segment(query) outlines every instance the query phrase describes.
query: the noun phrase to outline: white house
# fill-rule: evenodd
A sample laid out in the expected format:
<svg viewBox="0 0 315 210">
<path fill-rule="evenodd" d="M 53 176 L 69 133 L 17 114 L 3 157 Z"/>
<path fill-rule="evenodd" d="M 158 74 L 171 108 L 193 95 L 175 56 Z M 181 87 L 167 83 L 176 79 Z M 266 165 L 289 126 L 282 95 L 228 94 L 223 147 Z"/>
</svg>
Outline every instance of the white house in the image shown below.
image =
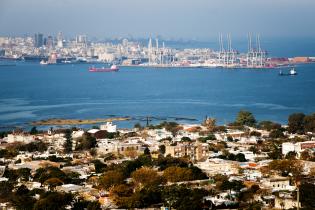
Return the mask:
<svg viewBox="0 0 315 210">
<path fill-rule="evenodd" d="M 299 157 L 301 153 L 306 149 L 314 149 L 315 147 L 315 141 L 307 141 L 303 142 L 298 142 L 294 144 L 295 143 L 288 142 L 282 143 L 282 154 L 285 155 L 290 152 L 296 152 Z"/>
<path fill-rule="evenodd" d="M 112 124 L 112 122 L 108 122 L 105 124 L 100 125 L 100 130 L 106 130 L 108 132 L 113 133 L 117 132 L 117 125 Z"/>
<path fill-rule="evenodd" d="M 173 137 L 172 133 L 168 131 L 164 128 L 162 129 L 151 129 L 148 131 L 148 135 L 152 136 L 152 137 L 156 139 L 154 140 L 159 140 L 170 137 L 171 138 Z"/>
<path fill-rule="evenodd" d="M 20 133 L 18 134 L 8 134 L 7 138 L 7 142 L 9 143 L 20 142 L 28 144 L 29 143 L 34 141 L 35 140 L 35 136 L 33 135 L 26 134 Z"/>
<path fill-rule="evenodd" d="M 272 191 L 293 191 L 297 188 L 295 186 L 291 186 L 290 183 L 290 178 L 288 177 L 273 177 L 275 178 L 270 178 L 265 180 L 263 183 L 266 186 L 272 189 Z"/>
</svg>

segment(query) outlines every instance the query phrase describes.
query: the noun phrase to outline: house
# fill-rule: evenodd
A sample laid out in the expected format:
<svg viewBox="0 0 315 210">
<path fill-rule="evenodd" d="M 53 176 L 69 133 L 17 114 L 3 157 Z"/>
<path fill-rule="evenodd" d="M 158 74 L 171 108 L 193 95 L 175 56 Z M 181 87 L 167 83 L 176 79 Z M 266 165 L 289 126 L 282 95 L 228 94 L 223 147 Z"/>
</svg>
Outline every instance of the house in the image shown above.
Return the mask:
<svg viewBox="0 0 315 210">
<path fill-rule="evenodd" d="M 288 177 L 271 177 L 273 178 L 269 178 L 263 181 L 263 185 L 272 189 L 272 191 L 293 191 L 297 188 L 295 186 L 291 186 L 290 183 L 290 178 Z"/>
<path fill-rule="evenodd" d="M 281 192 L 283 193 L 279 193 L 279 196 L 276 196 L 275 199 L 275 205 L 274 207 L 278 209 L 291 209 L 296 208 L 298 207 L 298 203 L 296 199 L 294 199 L 291 193 L 287 193 Z M 301 207 L 301 203 L 299 201 L 299 207 Z"/>
<path fill-rule="evenodd" d="M 177 142 L 176 145 L 166 145 L 165 148 L 165 154 L 166 156 L 169 155 L 173 157 L 178 157 L 176 158 L 183 157 L 188 157 L 191 159 L 195 159 L 196 148 L 195 148 L 194 144 L 185 142 Z"/>
<path fill-rule="evenodd" d="M 129 150 L 133 150 L 137 152 L 143 152 L 144 149 L 142 145 L 144 145 L 142 143 L 137 140 L 131 140 L 131 139 L 124 141 L 113 140 L 107 139 L 102 139 L 98 141 L 98 146 L 97 150 L 98 154 L 117 153 L 121 153 Z"/>
<path fill-rule="evenodd" d="M 222 192 L 218 194 L 213 196 L 209 196 L 205 197 L 205 200 L 208 200 L 212 202 L 215 206 L 219 206 L 223 204 L 227 206 L 232 205 L 237 203 L 236 194 L 233 190 L 230 194 L 230 192 Z"/>
<path fill-rule="evenodd" d="M 315 149 L 315 141 L 305 141 L 303 142 L 298 142 L 294 144 L 295 143 L 288 142 L 282 143 L 282 154 L 285 155 L 289 153 L 290 152 L 296 152 L 299 157 L 300 155 L 304 150 L 309 149 Z"/>
<path fill-rule="evenodd" d="M 112 122 L 108 122 L 105 124 L 100 125 L 100 130 L 106 130 L 108 132 L 113 133 L 117 132 L 117 126 L 112 124 Z"/>
<path fill-rule="evenodd" d="M 224 175 L 238 174 L 239 172 L 239 163 L 235 161 L 226 160 L 215 158 L 211 158 L 213 159 L 207 159 L 207 160 L 203 162 L 199 162 L 195 164 L 198 167 L 210 176 L 218 174 L 226 174 Z"/>
<path fill-rule="evenodd" d="M 196 147 L 195 158 L 197 161 L 205 159 L 209 157 L 209 144 L 205 143 L 197 143 Z"/>
<path fill-rule="evenodd" d="M 167 129 L 164 128 L 160 129 L 151 129 L 147 131 L 149 132 L 147 132 L 149 136 L 151 136 L 156 140 L 158 141 L 159 140 L 167 138 L 172 138 L 173 136 L 171 132 L 166 130 Z"/>
<path fill-rule="evenodd" d="M 78 138 L 82 137 L 85 132 L 83 130 L 79 130 L 77 131 L 72 131 L 72 138 Z"/>
<path fill-rule="evenodd" d="M 36 136 L 28 134 L 22 133 L 15 133 L 11 134 L 8 134 L 7 138 L 7 142 L 10 143 L 19 142 L 27 144 L 32 142 L 35 141 Z"/>
<path fill-rule="evenodd" d="M 185 130 L 182 130 L 178 131 L 178 132 L 175 139 L 177 141 L 181 141 L 182 137 L 187 137 L 193 140 L 198 139 L 200 136 L 198 132 L 190 132 Z"/>
</svg>

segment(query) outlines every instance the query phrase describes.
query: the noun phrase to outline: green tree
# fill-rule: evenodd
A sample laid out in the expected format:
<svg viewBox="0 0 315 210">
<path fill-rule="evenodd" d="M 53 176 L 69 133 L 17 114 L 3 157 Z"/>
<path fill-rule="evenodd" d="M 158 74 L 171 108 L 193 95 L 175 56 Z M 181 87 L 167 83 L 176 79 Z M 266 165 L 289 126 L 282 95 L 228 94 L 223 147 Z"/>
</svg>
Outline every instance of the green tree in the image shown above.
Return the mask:
<svg viewBox="0 0 315 210">
<path fill-rule="evenodd" d="M 288 119 L 288 132 L 292 133 L 296 133 L 300 134 L 304 133 L 304 120 L 305 114 L 301 113 L 293 113 L 295 114 L 291 114 Z"/>
<path fill-rule="evenodd" d="M 284 159 L 286 160 L 274 160 L 271 162 L 270 162 L 268 166 L 270 170 L 273 170 L 277 172 L 281 175 L 283 176 L 287 176 L 291 173 L 293 177 L 297 177 L 300 176 L 303 171 L 303 165 L 297 160 L 290 160 Z"/>
<path fill-rule="evenodd" d="M 258 127 L 264 130 L 270 131 L 272 130 L 276 130 L 281 128 L 281 125 L 280 124 L 269 121 L 261 121 L 260 123 L 259 121 Z"/>
<path fill-rule="evenodd" d="M 121 172 L 113 170 L 112 171 L 108 171 L 106 172 L 100 177 L 99 182 L 99 187 L 100 187 L 107 190 L 114 186 L 121 184 L 123 184 L 125 179 L 124 175 Z"/>
<path fill-rule="evenodd" d="M 78 145 L 76 146 L 76 150 L 88 150 L 92 148 L 95 148 L 97 146 L 97 142 L 95 137 L 92 137 L 90 133 L 85 133 L 82 137 L 78 139 Z"/>
<path fill-rule="evenodd" d="M 56 178 L 51 178 L 47 179 L 44 183 L 44 185 L 48 185 L 48 189 L 51 191 L 52 191 L 58 186 L 62 185 L 63 183 L 60 179 Z"/>
<path fill-rule="evenodd" d="M 90 201 L 87 206 L 87 210 L 101 210 L 102 209 L 100 203 L 97 201 Z"/>
<path fill-rule="evenodd" d="M 164 170 L 163 175 L 166 180 L 170 182 L 175 182 L 188 181 L 193 180 L 193 175 L 192 171 L 188 168 L 183 168 L 175 166 L 171 166 Z"/>
<path fill-rule="evenodd" d="M 229 191 L 234 190 L 239 192 L 241 189 L 245 187 L 245 186 L 242 181 L 234 180 L 232 181 L 224 180 L 220 186 L 219 185 L 221 191 L 222 190 L 231 190 Z"/>
<path fill-rule="evenodd" d="M 287 153 L 285 158 L 287 159 L 294 160 L 296 159 L 297 155 L 297 153 L 293 151 L 291 151 Z"/>
<path fill-rule="evenodd" d="M 269 133 L 269 137 L 272 138 L 276 138 L 274 139 L 279 138 L 283 138 L 284 136 L 284 134 L 281 129 L 275 129 L 277 130 L 273 130 Z"/>
<path fill-rule="evenodd" d="M 28 188 L 24 185 L 20 185 L 17 190 L 13 193 L 13 195 L 11 199 L 11 203 L 17 208 L 15 209 L 26 210 L 32 210 L 34 205 L 36 201 L 30 194 L 30 192 Z"/>
<path fill-rule="evenodd" d="M 92 163 L 94 164 L 95 170 L 96 173 L 100 173 L 104 172 L 107 166 L 107 165 L 101 162 L 100 160 L 96 159 L 97 160 L 93 160 Z"/>
<path fill-rule="evenodd" d="M 136 123 L 134 126 L 134 128 L 136 128 L 140 130 L 142 129 L 142 127 L 140 123 Z"/>
<path fill-rule="evenodd" d="M 160 145 L 159 148 L 159 152 L 164 155 L 166 151 L 166 149 L 165 145 Z"/>
<path fill-rule="evenodd" d="M 178 185 L 170 185 L 172 186 L 168 186 L 163 189 L 161 194 L 162 196 L 162 200 L 165 206 L 177 209 L 178 210 L 196 210 L 203 209 L 203 198 L 209 194 L 209 192 L 203 189 L 191 189 L 185 186 L 181 185 L 177 186 Z"/>
<path fill-rule="evenodd" d="M 147 167 L 143 167 L 143 168 L 138 169 L 131 174 L 131 178 L 132 178 L 134 183 L 141 188 L 147 186 L 156 186 L 160 185 L 164 181 L 162 177 L 159 175 L 158 175 L 157 171 Z"/>
<path fill-rule="evenodd" d="M 243 110 L 242 110 L 238 113 L 235 123 L 239 125 L 254 126 L 255 126 L 256 122 L 256 120 L 254 116 L 251 112 Z"/>
<path fill-rule="evenodd" d="M 315 113 L 311 114 L 313 115 L 308 115 L 304 117 L 303 121 L 304 127 L 305 132 L 315 132 Z"/>
<path fill-rule="evenodd" d="M 31 128 L 30 133 L 31 135 L 35 135 L 38 134 L 38 131 L 36 127 L 35 126 Z"/>
<path fill-rule="evenodd" d="M 16 182 L 19 177 L 18 172 L 17 174 L 17 170 L 12 169 L 8 168 L 6 168 L 4 172 L 3 176 L 9 179 L 10 182 Z"/>
<path fill-rule="evenodd" d="M 169 156 L 165 156 L 167 157 L 160 157 L 155 161 L 155 165 L 162 171 L 169 167 L 173 166 L 184 167 L 188 167 L 188 163 L 186 159 L 180 158 L 176 158 Z"/>
<path fill-rule="evenodd" d="M 0 199 L 7 200 L 10 196 L 14 187 L 13 183 L 8 181 L 4 181 L 0 183 Z"/>
<path fill-rule="evenodd" d="M 72 143 L 73 145 L 72 140 L 72 131 L 69 129 L 68 128 L 65 132 L 65 136 L 66 140 L 64 144 L 64 151 L 65 153 L 69 153 L 72 152 Z"/>
<path fill-rule="evenodd" d="M 144 151 L 144 155 L 150 155 L 150 151 L 148 147 L 145 147 Z"/>
<path fill-rule="evenodd" d="M 41 168 L 37 169 L 34 176 L 34 180 L 37 181 L 38 181 L 43 184 L 45 181 L 51 178 L 57 178 L 64 182 L 67 178 L 67 175 L 61 170 L 59 168 L 50 166 L 50 167 L 45 168 Z"/>
<path fill-rule="evenodd" d="M 262 135 L 260 132 L 256 131 L 251 131 L 250 134 L 250 136 L 254 136 L 259 137 Z"/>
<path fill-rule="evenodd" d="M 19 177 L 20 178 L 25 181 L 28 181 L 30 176 L 31 176 L 31 169 L 27 168 L 21 168 L 17 170 L 17 173 Z"/>
<path fill-rule="evenodd" d="M 66 206 L 71 204 L 73 201 L 73 195 L 69 193 L 50 192 L 46 192 L 40 196 L 40 198 L 35 204 L 33 209 L 36 210 L 48 210 L 46 209 L 52 210 L 56 210 L 65 209 Z"/>
<path fill-rule="evenodd" d="M 259 154 L 260 152 L 260 151 L 257 146 L 253 146 L 249 147 L 248 151 L 254 152 L 252 153 L 254 154 Z"/>
<path fill-rule="evenodd" d="M 235 160 L 239 162 L 246 162 L 247 161 L 244 154 L 240 153 L 239 153 L 235 155 Z"/>
<path fill-rule="evenodd" d="M 315 187 L 314 183 L 310 182 L 304 182 L 306 183 L 302 183 L 299 188 L 300 190 L 300 195 L 302 206 L 306 208 L 304 209 L 314 209 L 315 207 L 315 202 L 314 204 L 315 198 Z"/>
<path fill-rule="evenodd" d="M 12 147 L 14 147 L 19 151 L 23 151 L 34 152 L 39 151 L 37 152 L 42 152 L 46 151 L 48 147 L 47 148 L 47 144 L 43 142 L 38 140 L 39 141 L 29 143 L 27 144 L 18 144 Z"/>
<path fill-rule="evenodd" d="M 270 153 L 269 151 L 268 154 L 269 158 L 276 160 L 277 159 L 281 159 L 282 157 L 282 151 L 280 146 L 276 144 L 271 144 L 273 145 L 270 145 L 268 149 L 269 149 Z"/>
<path fill-rule="evenodd" d="M 181 138 L 181 141 L 184 142 L 191 142 L 192 140 L 188 137 L 185 136 Z"/>
</svg>

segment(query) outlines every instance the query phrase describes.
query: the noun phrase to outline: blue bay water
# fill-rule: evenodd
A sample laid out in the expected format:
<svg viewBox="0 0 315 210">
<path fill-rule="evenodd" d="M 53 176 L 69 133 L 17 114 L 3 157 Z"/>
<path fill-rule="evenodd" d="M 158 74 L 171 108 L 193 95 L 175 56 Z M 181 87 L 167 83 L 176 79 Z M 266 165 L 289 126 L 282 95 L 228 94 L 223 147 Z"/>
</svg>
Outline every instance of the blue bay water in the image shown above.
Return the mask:
<svg viewBox="0 0 315 210">
<path fill-rule="evenodd" d="M 199 123 L 207 116 L 216 117 L 220 124 L 233 121 L 239 110 L 244 109 L 253 112 L 258 120 L 271 120 L 286 124 L 288 115 L 295 112 L 315 113 L 315 64 L 302 65 L 297 67 L 298 75 L 294 77 L 280 77 L 277 70 L 239 70 L 186 68 L 166 69 L 145 68 L 137 67 L 122 67 L 119 72 L 105 73 L 88 73 L 89 64 L 71 65 L 59 65 L 41 66 L 36 63 L 25 63 L 21 62 L 14 66 L 0 66 L 0 128 L 10 125 L 24 125 L 31 121 L 52 118 L 74 118 L 79 119 L 104 118 L 111 116 L 131 116 L 141 120 L 145 116 L 154 116 L 161 119 L 166 117 L 189 118 L 197 119 Z M 268 50 L 270 56 L 281 57 L 308 56 L 315 56 L 315 39 L 277 38 L 270 39 L 262 37 L 262 48 Z M 178 48 L 218 48 L 216 40 L 211 42 L 166 42 L 167 46 Z M 245 38 L 233 41 L 233 46 L 241 52 L 246 51 L 247 44 Z M 132 126 L 137 120 L 129 122 L 120 122 L 118 126 L 127 127 Z"/>
<path fill-rule="evenodd" d="M 233 122 L 238 111 L 244 109 L 252 111 L 258 120 L 271 120 L 282 123 L 286 123 L 288 115 L 295 112 L 311 113 L 315 111 L 315 64 L 297 66 L 298 75 L 293 77 L 284 77 L 278 76 L 278 70 L 240 70 L 186 68 L 169 68 L 163 69 L 135 67 L 122 67 L 119 72 L 101 73 L 92 73 L 87 70 L 89 65 L 85 64 L 75 65 L 57 65 L 43 66 L 33 63 L 18 63 L 14 66 L 0 67 L 0 126 L 17 125 L 40 119 L 55 118 L 84 118 L 88 119 L 109 117 L 107 115 L 124 116 L 143 116 L 195 118 L 200 122 L 206 115 L 217 118 L 220 123 Z M 133 125 L 136 121 L 130 122 L 120 122 L 120 126 L 127 127 Z"/>
</svg>

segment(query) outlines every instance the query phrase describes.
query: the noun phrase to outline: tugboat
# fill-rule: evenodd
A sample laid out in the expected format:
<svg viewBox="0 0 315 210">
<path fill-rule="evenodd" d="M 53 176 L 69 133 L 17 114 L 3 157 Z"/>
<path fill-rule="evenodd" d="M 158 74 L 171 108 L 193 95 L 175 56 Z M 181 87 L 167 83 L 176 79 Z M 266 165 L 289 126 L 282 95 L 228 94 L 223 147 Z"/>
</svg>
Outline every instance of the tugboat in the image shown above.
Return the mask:
<svg viewBox="0 0 315 210">
<path fill-rule="evenodd" d="M 116 72 L 120 69 L 115 65 L 113 65 L 109 68 L 101 67 L 102 68 L 97 68 L 93 66 L 89 68 L 89 72 Z"/>
<path fill-rule="evenodd" d="M 297 73 L 295 69 L 296 68 L 292 68 L 289 73 L 289 75 L 294 76 L 292 75 L 297 75 Z"/>
<path fill-rule="evenodd" d="M 297 75 L 297 70 L 296 72 L 295 68 L 291 68 L 289 72 L 290 73 L 283 73 L 281 69 L 280 71 L 279 74 L 279 76 L 293 76 Z"/>
</svg>

